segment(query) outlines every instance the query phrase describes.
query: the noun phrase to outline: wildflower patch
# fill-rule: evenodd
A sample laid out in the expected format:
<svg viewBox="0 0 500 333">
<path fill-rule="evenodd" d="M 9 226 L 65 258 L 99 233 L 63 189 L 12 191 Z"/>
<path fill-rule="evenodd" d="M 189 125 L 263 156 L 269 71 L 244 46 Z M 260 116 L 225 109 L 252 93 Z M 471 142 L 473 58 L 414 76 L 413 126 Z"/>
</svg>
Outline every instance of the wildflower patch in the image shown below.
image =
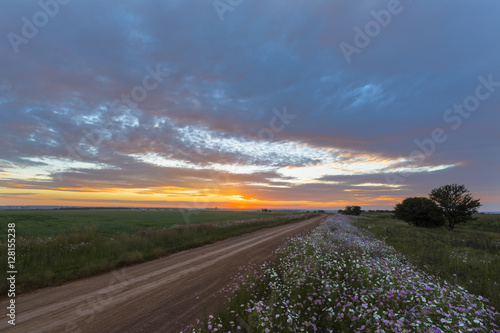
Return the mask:
<svg viewBox="0 0 500 333">
<path fill-rule="evenodd" d="M 217 316 L 212 316 L 192 330 L 206 332 L 276 332 L 280 331 L 299 332 L 500 332 L 498 327 L 499 313 L 481 296 L 470 294 L 464 289 L 418 269 L 401 254 L 381 240 L 377 240 L 366 231 L 356 228 L 347 216 L 335 215 L 330 217 L 320 226 L 309 233 L 290 239 L 276 251 L 277 260 L 237 276 L 232 286 L 227 291 L 229 307 Z"/>
</svg>

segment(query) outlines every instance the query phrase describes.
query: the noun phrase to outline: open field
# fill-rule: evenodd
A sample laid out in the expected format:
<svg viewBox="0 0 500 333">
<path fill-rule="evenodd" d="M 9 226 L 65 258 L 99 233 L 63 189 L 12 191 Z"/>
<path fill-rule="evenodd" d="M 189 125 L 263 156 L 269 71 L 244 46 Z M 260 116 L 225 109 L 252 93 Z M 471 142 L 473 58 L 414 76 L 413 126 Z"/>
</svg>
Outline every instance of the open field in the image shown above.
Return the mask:
<svg viewBox="0 0 500 333">
<path fill-rule="evenodd" d="M 6 223 L 16 222 L 16 235 L 21 236 L 28 236 L 45 237 L 52 236 L 62 233 L 67 233 L 85 229 L 91 226 L 99 233 L 105 235 L 110 235 L 118 233 L 131 233 L 139 230 L 168 228 L 175 225 L 211 223 L 269 217 L 286 215 L 286 213 L 278 212 L 229 211 L 187 211 L 183 212 L 175 210 L 142 210 L 120 209 L 73 209 L 69 210 L 0 210 L 0 240 L 5 240 L 7 232 Z"/>
<path fill-rule="evenodd" d="M 405 227 L 398 222 L 334 215 L 311 232 L 291 239 L 276 250 L 277 260 L 259 267 L 250 267 L 236 276 L 233 283 L 225 291 L 228 302 L 227 308 L 221 312 L 212 314 L 189 326 L 185 331 L 218 332 L 277 332 L 281 331 L 292 332 L 460 332 L 472 331 L 483 332 L 499 332 L 500 315 L 482 295 L 471 290 L 475 285 L 489 279 L 481 279 L 477 276 L 472 285 L 457 285 L 455 279 L 444 279 L 421 267 L 368 231 L 380 229 L 389 230 L 393 228 L 389 223 L 396 224 L 396 228 Z M 498 277 L 498 261 L 489 265 L 496 265 L 488 277 Z M 411 242 L 424 235 L 413 234 L 404 241 Z M 492 246 L 479 251 L 484 254 L 496 252 Z M 435 248 L 426 249 L 431 253 Z M 422 242 L 416 246 L 424 247 Z M 413 233 L 407 229 L 406 233 Z"/>
<path fill-rule="evenodd" d="M 500 214 L 474 214 L 473 216 L 474 220 L 469 222 L 465 224 L 458 224 L 455 226 L 455 230 L 461 230 L 482 231 L 487 232 L 500 233 Z M 397 221 L 401 223 L 406 224 L 405 222 L 397 220 L 394 216 L 394 213 L 387 213 L 363 213 L 362 216 L 367 217 L 375 218 L 379 220 L 388 220 Z"/>
<path fill-rule="evenodd" d="M 362 214 L 359 218 L 335 215 L 312 232 L 301 234 L 282 244 L 276 252 L 275 261 L 248 266 L 237 274 L 237 266 L 252 261 L 254 257 L 272 259 L 270 249 L 280 243 L 281 231 L 308 230 L 290 223 L 308 217 L 304 216 L 262 213 L 268 218 L 234 222 L 201 223 L 205 214 L 205 220 L 223 212 L 205 212 L 198 215 L 200 224 L 162 226 L 159 219 L 155 229 L 120 232 L 97 231 L 100 224 L 94 223 L 48 237 L 19 237 L 16 248 L 19 257 L 18 264 L 17 286 L 21 292 L 54 285 L 160 257 L 173 252 L 194 247 L 268 227 L 279 226 L 273 229 L 259 231 L 257 240 L 250 235 L 213 244 L 213 256 L 201 248 L 159 260 L 174 260 L 169 263 L 157 260 L 127 268 L 127 274 L 120 275 L 122 282 L 105 286 L 117 277 L 108 274 L 74 282 L 56 289 L 48 289 L 20 296 L 27 308 L 19 308 L 20 313 L 25 313 L 25 324 L 37 326 L 41 317 L 49 316 L 45 323 L 48 331 L 57 326 L 92 330 L 134 328 L 157 332 L 181 326 L 186 331 L 277 331 L 322 331 L 327 332 L 392 330 L 460 332 L 470 328 L 485 332 L 497 332 L 500 318 L 494 309 L 500 309 L 500 234 L 491 231 L 495 226 L 497 216 L 485 216 L 481 223 L 454 230 L 416 228 L 383 213 Z M 273 245 L 259 246 L 260 242 L 273 238 Z M 62 295 L 55 301 L 50 298 L 57 290 Z M 248 251 L 245 258 L 238 253 L 243 250 Z M 223 293 L 215 292 L 228 285 Z M 5 250 L 3 245 L 0 253 L 3 258 Z M 132 225 L 132 217 L 124 225 Z M 3 295 L 7 286 L 1 285 Z M 222 303 L 225 294 L 228 303 Z"/>
<path fill-rule="evenodd" d="M 474 216 L 475 220 L 465 224 L 461 224 L 457 225 L 456 229 L 471 230 L 482 231 L 500 233 L 500 214 L 475 214 Z"/>
<path fill-rule="evenodd" d="M 41 289 L 33 293 L 16 296 L 16 308 L 18 316 L 15 326 L 9 325 L 6 320 L 0 321 L 0 332 L 68 332 L 105 332 L 109 333 L 136 332 L 180 332 L 185 325 L 204 315 L 208 309 L 212 311 L 222 309 L 224 298 L 219 291 L 231 281 L 231 277 L 238 273 L 240 267 L 251 262 L 258 265 L 273 258 L 273 252 L 285 238 L 320 225 L 325 216 L 319 216 L 305 221 L 285 224 L 272 228 L 264 229 L 174 254 L 163 258 L 123 268 L 104 274 L 68 283 L 58 287 Z M 9 300 L 0 298 L 0 307 L 5 309 Z"/>
<path fill-rule="evenodd" d="M 52 237 L 24 236 L 16 231 L 16 268 L 18 272 L 16 282 L 17 294 L 49 286 L 57 285 L 73 280 L 105 272 L 120 267 L 155 259 L 171 253 L 195 247 L 261 229 L 298 221 L 311 217 L 314 214 L 295 214 L 285 215 L 281 213 L 213 212 L 202 212 L 190 216 L 192 224 L 185 225 L 180 223 L 180 212 L 156 211 L 42 211 L 32 212 L 28 220 L 26 212 L 15 214 L 4 214 L 2 224 L 5 231 L 7 223 L 14 222 L 10 216 L 17 216 L 16 229 L 28 228 L 35 224 L 39 216 L 46 216 L 54 224 Z M 2 258 L 7 258 L 7 247 L 4 238 L 0 245 L 0 254 Z M 7 289 L 7 280 L 1 280 L 0 285 L 0 293 L 4 296 Z M 0 269 L 7 272 L 5 259 L 0 265 Z M 41 230 L 42 226 L 36 226 L 36 231 Z M 143 229 L 147 223 L 150 229 Z M 123 231 L 110 233 L 117 229 Z"/>
</svg>

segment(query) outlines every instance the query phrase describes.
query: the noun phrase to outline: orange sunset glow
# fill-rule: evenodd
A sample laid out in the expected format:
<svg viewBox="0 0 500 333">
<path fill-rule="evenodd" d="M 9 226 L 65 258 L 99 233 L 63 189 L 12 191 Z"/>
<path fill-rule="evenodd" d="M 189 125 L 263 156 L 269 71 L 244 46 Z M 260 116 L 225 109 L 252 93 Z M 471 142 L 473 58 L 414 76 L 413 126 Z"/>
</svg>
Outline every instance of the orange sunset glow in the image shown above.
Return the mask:
<svg viewBox="0 0 500 333">
<path fill-rule="evenodd" d="M 366 209 L 390 209 L 409 196 L 427 196 L 433 188 L 447 184 L 464 184 L 481 202 L 483 211 L 500 211 L 499 143 L 500 67 L 500 46 L 496 43 L 498 20 L 492 15 L 470 24 L 465 3 L 448 9 L 422 3 L 417 11 L 407 9 L 375 35 L 360 35 L 359 31 L 378 23 L 368 14 L 382 3 L 335 5 L 327 1 L 275 3 L 265 10 L 249 3 L 224 13 L 223 19 L 214 11 L 211 2 L 167 2 L 155 8 L 136 4 L 102 5 L 98 12 L 86 2 L 67 5 L 65 14 L 55 16 L 32 37 L 24 38 L 21 17 L 40 9 L 36 3 L 12 5 L 12 14 L 0 13 L 7 38 L 3 38 L 0 86 L 0 206 L 51 206 L 220 208 L 237 209 L 283 208 L 339 210 L 347 205 L 358 205 Z M 449 10 L 456 11 L 456 20 L 449 21 Z M 434 12 L 430 22 L 425 12 Z"/>
</svg>

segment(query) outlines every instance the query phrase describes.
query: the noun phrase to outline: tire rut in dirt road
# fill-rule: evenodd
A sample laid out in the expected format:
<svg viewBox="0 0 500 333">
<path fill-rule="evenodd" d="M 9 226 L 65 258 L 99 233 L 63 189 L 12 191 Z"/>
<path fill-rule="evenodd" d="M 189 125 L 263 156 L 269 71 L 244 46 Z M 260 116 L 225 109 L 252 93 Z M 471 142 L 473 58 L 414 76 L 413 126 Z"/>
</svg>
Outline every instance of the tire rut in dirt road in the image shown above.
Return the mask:
<svg viewBox="0 0 500 333">
<path fill-rule="evenodd" d="M 217 292 L 229 284 L 240 267 L 250 262 L 259 264 L 272 258 L 272 253 L 284 237 L 290 236 L 319 224 L 325 217 L 321 216 L 301 222 L 261 230 L 176 254 L 163 258 L 87 279 L 73 282 L 59 287 L 49 288 L 16 297 L 16 326 L 8 325 L 6 319 L 0 322 L 0 332 L 136 332 L 177 332 L 206 313 L 217 311 L 222 305 L 225 299 Z M 0 306 L 5 309 L 7 302 L 2 299 Z"/>
</svg>

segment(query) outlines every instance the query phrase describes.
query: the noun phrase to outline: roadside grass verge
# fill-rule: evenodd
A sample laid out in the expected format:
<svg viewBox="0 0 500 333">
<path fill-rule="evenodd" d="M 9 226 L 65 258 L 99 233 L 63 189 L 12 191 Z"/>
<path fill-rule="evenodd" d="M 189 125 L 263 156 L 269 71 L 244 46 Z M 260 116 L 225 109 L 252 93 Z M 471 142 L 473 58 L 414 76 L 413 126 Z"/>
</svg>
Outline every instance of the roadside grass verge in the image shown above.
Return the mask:
<svg viewBox="0 0 500 333">
<path fill-rule="evenodd" d="M 311 218 L 320 214 L 294 214 L 263 219 L 206 224 L 196 224 L 176 226 L 165 229 L 156 229 L 137 231 L 133 233 L 121 233 L 110 236 L 100 233 L 95 226 L 88 226 L 82 229 L 75 229 L 69 233 L 61 233 L 52 237 L 29 237 L 17 236 L 16 241 L 16 294 L 35 290 L 44 287 L 59 285 L 69 281 L 109 271 L 113 269 L 154 259 L 179 251 L 200 246 L 220 240 L 262 229 L 299 221 Z M 0 295 L 5 296 L 8 289 L 7 280 L 3 279 L 0 283 Z M 0 258 L 7 258 L 7 247 L 4 241 L 0 246 Z M 2 260 L 0 270 L 7 272 L 7 260 Z"/>
<path fill-rule="evenodd" d="M 359 227 L 371 231 L 377 238 L 382 239 L 388 244 L 403 254 L 417 266 L 448 281 L 462 286 L 470 292 L 487 298 L 496 309 L 500 309 L 500 233 L 484 232 L 495 218 L 486 216 L 486 226 L 479 221 L 475 221 L 480 232 L 475 232 L 474 224 L 469 224 L 457 227 L 452 233 L 444 228 L 422 228 L 411 226 L 406 223 L 387 216 L 373 216 L 369 218 L 358 218 L 354 224 Z"/>
<path fill-rule="evenodd" d="M 189 327 L 184 331 L 203 332 L 403 332 L 498 332 L 499 315 L 482 296 L 472 294 L 461 287 L 421 270 L 403 255 L 367 231 L 355 226 L 350 217 L 336 215 L 329 218 L 314 230 L 291 239 L 276 251 L 276 261 L 257 267 L 249 267 L 237 276 L 231 286 L 225 291 L 228 302 L 227 308 L 217 314 L 211 314 Z"/>
</svg>

